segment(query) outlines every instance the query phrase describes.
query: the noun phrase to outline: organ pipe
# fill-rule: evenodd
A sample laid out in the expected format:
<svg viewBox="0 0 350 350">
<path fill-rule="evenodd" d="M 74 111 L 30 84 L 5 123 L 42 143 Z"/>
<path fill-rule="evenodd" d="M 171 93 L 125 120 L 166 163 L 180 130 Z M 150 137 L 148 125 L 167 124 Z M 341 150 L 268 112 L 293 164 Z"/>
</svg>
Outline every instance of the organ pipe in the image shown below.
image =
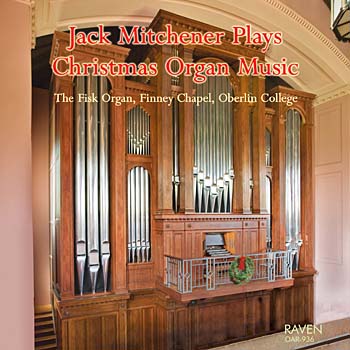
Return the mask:
<svg viewBox="0 0 350 350">
<path fill-rule="evenodd" d="M 269 215 L 267 219 L 266 240 L 268 250 L 272 249 L 272 182 L 270 177 L 266 175 L 266 208 Z M 270 130 L 267 128 L 265 128 L 265 161 L 266 167 L 272 167 L 272 136 Z"/>
<path fill-rule="evenodd" d="M 98 237 L 99 233 L 98 202 L 98 112 L 96 103 L 88 103 L 87 106 L 87 225 L 88 261 L 92 288 L 92 292 L 95 293 L 96 288 L 97 276 L 100 264 L 99 259 L 99 242 Z M 92 76 L 88 76 L 87 83 L 87 92 L 89 97 L 93 94 L 97 95 L 97 77 Z"/>
<path fill-rule="evenodd" d="M 301 117 L 298 111 L 294 110 L 290 110 L 287 112 L 286 125 L 286 187 L 285 196 L 286 200 L 285 204 L 286 212 L 286 245 L 288 249 L 293 251 L 295 258 L 294 266 L 298 269 L 299 261 L 299 256 L 300 246 L 302 245 L 301 232 L 301 204 L 300 161 L 300 137 Z"/>
<path fill-rule="evenodd" d="M 233 181 L 234 177 L 233 162 L 233 140 L 232 136 L 233 114 L 232 104 L 228 103 L 203 103 L 194 107 L 194 130 L 195 148 L 193 173 L 194 179 L 194 192 L 195 208 L 197 212 L 230 212 L 232 203 L 233 193 Z M 208 77 L 207 82 L 197 86 L 196 96 L 206 96 L 211 93 L 213 99 L 218 100 L 219 93 L 229 93 L 233 95 L 232 87 L 227 77 Z"/>
<path fill-rule="evenodd" d="M 127 195 L 128 199 L 128 261 L 131 263 L 137 263 L 149 261 L 151 257 L 150 226 L 150 179 L 148 170 L 143 167 L 136 166 L 129 171 L 128 176 L 128 182 L 127 187 L 128 191 Z"/>
<path fill-rule="evenodd" d="M 272 143 L 271 136 L 271 131 L 270 133 L 269 129 L 265 129 L 265 142 L 266 148 L 265 152 L 266 162 L 266 166 L 272 166 L 272 152 L 271 147 Z"/>
<path fill-rule="evenodd" d="M 55 113 L 55 104 L 50 107 L 51 111 L 50 116 L 50 254 L 51 276 L 51 284 L 53 288 L 57 282 L 57 234 L 59 233 L 60 215 L 59 210 L 60 200 L 59 202 L 60 195 L 59 176 L 60 160 L 59 153 L 60 143 L 58 135 L 57 120 Z"/>
<path fill-rule="evenodd" d="M 86 156 L 85 139 L 86 129 L 85 118 L 85 105 L 83 102 L 79 102 L 78 95 L 80 93 L 85 93 L 85 77 L 76 77 L 75 102 L 75 142 L 76 146 L 75 157 L 75 226 L 76 258 L 79 290 L 80 294 L 83 294 L 84 275 L 86 259 L 86 205 L 85 192 L 86 184 L 85 180 Z"/>
<path fill-rule="evenodd" d="M 179 57 L 179 49 L 177 45 L 173 45 L 172 48 L 172 56 L 175 57 Z M 171 84 L 177 86 L 178 86 L 180 81 L 179 76 L 172 76 L 171 79 Z M 172 68 L 171 66 L 172 71 L 177 71 L 179 68 L 179 62 L 177 61 L 173 61 L 172 64 Z"/>
<path fill-rule="evenodd" d="M 172 177 L 173 187 L 173 208 L 176 213 L 179 209 L 179 187 L 180 183 L 179 164 L 179 103 L 175 98 L 172 105 L 172 123 L 173 129 L 173 173 Z"/>
<path fill-rule="evenodd" d="M 136 166 L 129 171 L 127 184 L 128 212 L 128 262 L 133 263 L 145 262 L 149 261 L 151 256 L 150 235 L 150 222 L 149 218 L 150 214 L 150 182 L 148 170 L 142 167 Z M 146 155 L 150 155 L 150 117 L 148 113 L 144 111 L 142 107 L 138 106 L 129 111 L 127 115 L 127 148 L 129 154 Z"/>
<path fill-rule="evenodd" d="M 107 78 L 90 76 L 76 78 L 75 89 L 74 149 L 75 169 L 75 195 L 74 199 L 75 215 L 75 239 L 77 282 L 79 293 L 82 294 L 90 290 L 95 293 L 98 285 L 103 285 L 103 290 L 107 291 L 108 281 L 108 268 L 110 256 L 109 226 L 109 111 L 107 103 L 102 102 L 101 96 L 109 90 Z M 78 96 L 85 93 L 90 96 L 94 94 L 99 97 L 97 102 L 80 102 Z M 88 279 L 84 274 L 86 262 L 88 266 L 89 274 Z M 99 275 L 100 265 L 103 270 Z M 101 274 L 102 281 L 98 282 Z"/>
<path fill-rule="evenodd" d="M 107 291 L 108 273 L 108 266 L 110 255 L 109 230 L 109 173 L 108 164 L 109 140 L 108 125 L 109 119 L 108 112 L 108 105 L 105 103 L 99 103 L 100 126 L 99 131 L 100 132 L 99 143 L 99 178 L 100 190 L 99 194 L 100 196 L 99 200 L 100 218 L 100 238 L 101 256 L 104 287 L 104 291 Z M 107 78 L 100 77 L 99 96 L 103 96 L 108 90 Z"/>
<path fill-rule="evenodd" d="M 252 211 L 253 209 L 253 193 L 254 189 L 253 174 L 253 160 L 254 162 L 253 155 L 254 146 L 253 141 L 253 109 L 251 109 L 249 115 L 249 146 L 250 150 L 249 155 L 249 162 L 250 186 L 250 207 Z M 252 80 L 250 76 L 250 83 L 252 86 Z"/>
<path fill-rule="evenodd" d="M 271 219 L 272 211 L 272 185 L 271 180 L 267 175 L 266 177 L 266 207 L 269 215 L 267 219 L 266 239 L 267 249 L 271 249 L 272 247 L 272 229 L 271 225 L 272 221 Z"/>
<path fill-rule="evenodd" d="M 127 148 L 129 154 L 146 155 L 150 155 L 150 117 L 148 113 L 144 111 L 142 107 L 138 106 L 128 111 L 127 126 Z"/>
</svg>

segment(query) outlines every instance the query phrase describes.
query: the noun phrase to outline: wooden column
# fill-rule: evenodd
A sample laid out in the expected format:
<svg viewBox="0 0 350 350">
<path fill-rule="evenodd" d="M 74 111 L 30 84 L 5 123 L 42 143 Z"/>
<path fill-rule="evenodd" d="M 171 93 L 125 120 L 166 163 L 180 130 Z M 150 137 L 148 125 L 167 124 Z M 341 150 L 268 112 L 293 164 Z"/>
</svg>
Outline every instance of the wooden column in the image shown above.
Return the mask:
<svg viewBox="0 0 350 350">
<path fill-rule="evenodd" d="M 192 102 L 183 102 L 180 105 L 179 123 L 180 143 L 179 147 L 180 153 L 180 212 L 190 213 L 194 211 L 193 177 L 194 155 L 194 127 L 193 104 Z M 193 96 L 193 87 L 192 76 L 183 76 L 181 78 L 183 93 L 187 93 L 189 96 Z M 180 50 L 180 57 L 183 57 L 185 62 L 193 62 L 193 48 L 181 47 Z"/>
<path fill-rule="evenodd" d="M 286 118 L 283 112 L 282 104 L 275 103 L 273 107 L 276 113 L 273 117 L 273 121 L 272 150 L 273 148 L 272 157 L 273 169 L 272 173 L 273 177 L 272 188 L 272 245 L 274 250 L 286 250 L 285 241 L 285 166 L 285 124 Z"/>
<path fill-rule="evenodd" d="M 250 204 L 249 158 L 249 107 L 247 103 L 239 103 L 236 114 L 234 116 L 234 153 L 234 168 L 235 174 L 234 185 L 233 208 L 233 213 L 251 213 Z M 248 92 L 248 77 L 243 75 L 240 79 L 240 93 Z"/>
<path fill-rule="evenodd" d="M 118 346 L 116 348 L 119 350 L 127 350 L 128 348 L 127 340 L 128 330 L 128 321 L 127 300 L 126 300 L 119 302 L 118 306 L 119 308 L 118 317 L 118 321 L 119 323 L 117 328 L 118 330 L 116 336 L 117 334 L 117 342 Z"/>
<path fill-rule="evenodd" d="M 59 128 L 60 148 L 60 221 L 58 249 L 56 253 L 57 257 L 57 261 L 59 284 L 59 291 L 62 299 L 70 298 L 74 296 L 74 267 L 75 263 L 74 258 L 74 205 L 73 201 L 74 197 L 73 193 L 74 189 L 73 170 L 73 104 L 69 102 L 62 102 L 56 104 L 56 116 Z M 73 87 L 71 77 L 56 77 L 54 83 L 57 87 L 53 90 L 66 96 L 73 96 Z"/>
<path fill-rule="evenodd" d="M 265 143 L 265 103 L 261 101 L 260 96 L 265 92 L 265 77 L 256 77 L 254 80 L 254 90 L 258 100 L 257 104 L 255 105 L 253 117 L 253 193 L 253 212 L 265 214 L 267 213 L 266 204 L 266 166 Z"/>
<path fill-rule="evenodd" d="M 173 155 L 172 130 L 172 108 L 165 103 L 157 103 L 157 138 L 158 142 L 157 146 L 158 152 L 157 156 L 158 172 L 158 212 L 166 214 L 173 213 L 172 198 L 172 159 Z M 171 46 L 161 46 L 157 53 L 156 60 L 158 64 L 157 89 L 156 96 L 171 96 L 171 76 L 165 71 L 164 64 L 167 58 L 171 57 Z"/>
<path fill-rule="evenodd" d="M 314 188 L 313 157 L 312 153 L 313 145 L 313 114 L 311 101 L 306 108 L 306 121 L 304 125 L 302 125 L 301 132 L 301 191 L 302 195 L 301 210 L 301 226 L 303 245 L 301 246 L 300 257 L 300 269 L 313 269 L 314 263 Z"/>
<path fill-rule="evenodd" d="M 125 104 L 118 106 L 113 104 L 111 108 L 111 133 L 110 137 L 111 141 L 110 170 L 110 187 L 111 219 L 111 287 L 112 292 L 127 292 L 126 265 L 127 258 L 126 254 L 127 244 L 126 239 L 127 235 L 126 214 L 126 191 L 127 187 L 125 158 L 126 154 L 126 144 L 125 121 L 126 117 L 125 108 Z M 125 96 L 125 77 L 117 77 L 113 79 L 111 95 L 116 96 Z"/>
</svg>

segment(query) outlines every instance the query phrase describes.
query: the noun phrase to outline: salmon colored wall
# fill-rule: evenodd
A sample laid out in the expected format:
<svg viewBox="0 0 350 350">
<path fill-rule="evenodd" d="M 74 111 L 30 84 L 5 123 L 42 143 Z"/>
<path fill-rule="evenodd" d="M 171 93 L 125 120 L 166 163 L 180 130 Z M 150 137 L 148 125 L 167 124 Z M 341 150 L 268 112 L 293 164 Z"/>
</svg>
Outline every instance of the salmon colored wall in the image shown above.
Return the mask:
<svg viewBox="0 0 350 350">
<path fill-rule="evenodd" d="M 19 2 L 6 0 L 1 2 L 0 41 L 1 52 L 0 57 L 1 76 L 0 85 L 0 252 L 0 349 L 13 350 L 29 350 L 34 348 L 33 325 L 33 243 L 32 210 L 31 127 L 31 19 L 29 2 Z"/>
<path fill-rule="evenodd" d="M 349 116 L 350 106 L 350 94 L 315 107 L 315 232 L 315 265 L 318 272 L 315 283 L 316 303 L 316 322 L 323 322 L 350 317 L 350 218 L 349 214 L 350 210 L 350 120 Z"/>
<path fill-rule="evenodd" d="M 35 306 L 50 305 L 50 280 L 49 257 L 49 97 L 48 90 L 33 88 L 32 111 L 32 147 L 33 201 L 33 223 L 34 245 L 34 300 Z"/>
</svg>

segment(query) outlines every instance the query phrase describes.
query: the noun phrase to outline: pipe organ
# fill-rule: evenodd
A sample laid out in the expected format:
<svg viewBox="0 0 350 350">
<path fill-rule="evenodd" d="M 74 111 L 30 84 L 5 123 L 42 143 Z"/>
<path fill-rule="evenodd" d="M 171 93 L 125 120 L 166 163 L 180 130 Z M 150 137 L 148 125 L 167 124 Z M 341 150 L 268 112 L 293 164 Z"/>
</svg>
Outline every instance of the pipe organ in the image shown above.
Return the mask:
<svg viewBox="0 0 350 350">
<path fill-rule="evenodd" d="M 110 349 L 194 349 L 205 348 L 282 330 L 285 324 L 305 324 L 313 321 L 313 197 L 312 159 L 313 129 L 312 94 L 277 85 L 267 92 L 265 83 L 270 77 L 249 77 L 236 75 L 238 57 L 265 59 L 260 47 L 252 45 L 231 45 L 232 33 L 223 31 L 226 37 L 219 49 L 213 46 L 163 46 L 126 48 L 116 45 L 76 46 L 72 52 L 66 51 L 69 41 L 68 33 L 55 32 L 51 57 L 73 55 L 77 62 L 89 62 L 96 57 L 102 62 L 115 61 L 156 62 L 161 68 L 169 57 L 176 56 L 188 63 L 224 61 L 231 66 L 230 77 L 209 77 L 204 84 L 194 84 L 190 76 L 171 77 L 160 68 L 158 75 L 142 81 L 124 76 L 51 77 L 52 101 L 50 119 L 50 217 L 52 297 L 59 350 Z M 173 31 L 217 31 L 218 28 L 161 10 L 149 26 L 155 32 L 164 30 L 166 24 L 171 22 Z M 251 256 L 255 263 L 255 277 L 244 286 L 233 284 L 228 273 L 230 261 L 239 256 Z M 210 102 L 199 103 L 174 99 L 171 104 L 140 99 L 142 93 L 152 97 L 185 95 L 193 97 L 208 96 Z M 282 102 L 263 103 L 259 95 L 266 93 L 298 98 L 291 108 Z M 222 96 L 247 96 L 257 96 L 245 102 L 230 102 Z M 74 102 L 56 102 L 55 93 L 74 96 Z M 122 103 L 114 104 L 101 97 L 109 94 Z"/>
</svg>

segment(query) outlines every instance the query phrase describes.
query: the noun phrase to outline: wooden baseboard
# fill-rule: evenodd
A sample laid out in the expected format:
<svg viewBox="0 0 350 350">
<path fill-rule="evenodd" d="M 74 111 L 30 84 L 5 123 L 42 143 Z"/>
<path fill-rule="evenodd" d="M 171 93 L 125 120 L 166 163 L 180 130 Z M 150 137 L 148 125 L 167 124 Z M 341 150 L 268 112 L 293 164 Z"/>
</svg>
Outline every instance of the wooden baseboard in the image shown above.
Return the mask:
<svg viewBox="0 0 350 350">
<path fill-rule="evenodd" d="M 49 312 L 53 309 L 52 308 L 51 304 L 46 304 L 48 305 L 35 305 L 34 307 L 35 313 L 40 313 Z"/>
</svg>

